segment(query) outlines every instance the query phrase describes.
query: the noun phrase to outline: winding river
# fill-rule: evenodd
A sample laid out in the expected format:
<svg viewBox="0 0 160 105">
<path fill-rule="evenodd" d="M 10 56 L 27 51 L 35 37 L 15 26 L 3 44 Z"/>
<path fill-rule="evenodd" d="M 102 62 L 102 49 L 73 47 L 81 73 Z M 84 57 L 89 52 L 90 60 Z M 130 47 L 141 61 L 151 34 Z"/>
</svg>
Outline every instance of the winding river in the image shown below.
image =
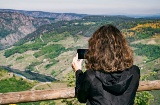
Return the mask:
<svg viewBox="0 0 160 105">
<path fill-rule="evenodd" d="M 0 68 L 4 68 L 3 69 L 13 73 L 19 76 L 24 77 L 31 80 L 36 80 L 42 82 L 51 82 L 58 81 L 56 79 L 50 76 L 48 76 L 41 74 L 32 72 L 28 70 L 29 71 L 21 71 L 17 69 L 13 69 L 9 67 L 5 66 L 0 66 Z"/>
</svg>

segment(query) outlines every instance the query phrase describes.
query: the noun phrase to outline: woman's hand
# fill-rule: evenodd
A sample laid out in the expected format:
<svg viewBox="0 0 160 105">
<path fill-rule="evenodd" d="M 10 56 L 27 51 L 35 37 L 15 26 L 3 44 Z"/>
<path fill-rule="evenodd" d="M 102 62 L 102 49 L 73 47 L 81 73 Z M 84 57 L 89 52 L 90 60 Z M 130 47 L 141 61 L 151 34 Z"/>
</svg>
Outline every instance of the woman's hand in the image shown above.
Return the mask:
<svg viewBox="0 0 160 105">
<path fill-rule="evenodd" d="M 78 52 L 75 57 L 73 59 L 72 63 L 72 67 L 75 73 L 77 70 L 81 70 L 82 69 L 82 65 L 81 67 L 83 59 L 78 60 Z"/>
</svg>

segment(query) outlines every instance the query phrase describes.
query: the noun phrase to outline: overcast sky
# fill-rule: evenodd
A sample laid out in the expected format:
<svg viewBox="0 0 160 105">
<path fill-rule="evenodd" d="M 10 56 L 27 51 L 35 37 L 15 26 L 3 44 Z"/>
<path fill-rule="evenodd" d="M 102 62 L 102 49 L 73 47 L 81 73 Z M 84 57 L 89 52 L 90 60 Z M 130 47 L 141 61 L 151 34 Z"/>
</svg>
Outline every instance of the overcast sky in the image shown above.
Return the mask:
<svg viewBox="0 0 160 105">
<path fill-rule="evenodd" d="M 91 14 L 120 14 L 155 14 L 159 13 L 160 15 L 160 0 L 0 0 L 0 9 L 9 9 L 28 10 L 33 10 L 44 11 L 60 13 L 74 13 Z"/>
</svg>

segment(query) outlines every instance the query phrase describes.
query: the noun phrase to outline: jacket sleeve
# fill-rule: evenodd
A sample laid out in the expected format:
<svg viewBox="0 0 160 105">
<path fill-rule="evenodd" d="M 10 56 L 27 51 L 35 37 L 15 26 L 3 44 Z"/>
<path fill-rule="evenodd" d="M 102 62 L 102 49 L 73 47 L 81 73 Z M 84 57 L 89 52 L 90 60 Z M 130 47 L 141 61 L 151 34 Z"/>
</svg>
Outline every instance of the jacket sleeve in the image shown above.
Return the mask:
<svg viewBox="0 0 160 105">
<path fill-rule="evenodd" d="M 76 73 L 76 82 L 75 93 L 77 98 L 80 103 L 86 103 L 88 95 L 89 95 L 89 91 L 90 85 L 91 84 L 90 81 L 89 77 L 87 72 L 84 72 L 84 74 L 81 70 L 77 70 Z"/>
<path fill-rule="evenodd" d="M 140 77 L 140 70 L 138 66 L 134 66 L 134 81 L 136 89 L 137 92 L 137 90 L 139 85 Z"/>
</svg>

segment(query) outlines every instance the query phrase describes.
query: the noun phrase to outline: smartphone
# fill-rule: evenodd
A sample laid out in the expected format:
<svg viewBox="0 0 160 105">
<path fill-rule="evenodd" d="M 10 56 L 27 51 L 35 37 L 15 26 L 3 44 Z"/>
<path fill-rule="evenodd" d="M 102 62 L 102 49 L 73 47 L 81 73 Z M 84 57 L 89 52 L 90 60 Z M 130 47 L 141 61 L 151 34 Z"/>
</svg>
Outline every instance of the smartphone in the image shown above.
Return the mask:
<svg viewBox="0 0 160 105">
<path fill-rule="evenodd" d="M 85 56 L 85 53 L 89 50 L 87 49 L 77 49 L 78 57 L 78 59 L 85 59 L 84 54 Z"/>
</svg>

